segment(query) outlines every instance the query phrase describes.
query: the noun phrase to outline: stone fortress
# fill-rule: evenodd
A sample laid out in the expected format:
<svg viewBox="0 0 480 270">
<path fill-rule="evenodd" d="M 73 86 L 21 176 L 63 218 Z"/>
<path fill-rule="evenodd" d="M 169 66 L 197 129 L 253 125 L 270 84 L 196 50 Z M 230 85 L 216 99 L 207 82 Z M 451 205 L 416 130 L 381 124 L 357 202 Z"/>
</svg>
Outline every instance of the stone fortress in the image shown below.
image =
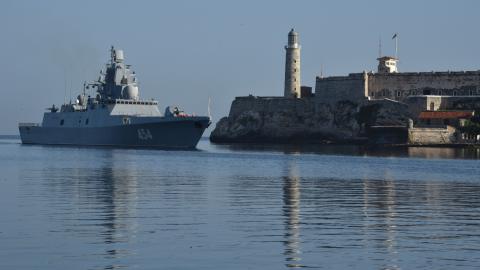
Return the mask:
<svg viewBox="0 0 480 270">
<path fill-rule="evenodd" d="M 354 101 L 358 101 L 364 99 L 390 99 L 405 102 L 409 97 L 416 96 L 442 96 L 446 97 L 457 96 L 480 96 L 480 71 L 440 72 L 398 72 L 397 67 L 397 59 L 393 57 L 385 56 L 379 59 L 378 70 L 376 73 L 370 72 L 356 73 L 352 73 L 347 76 L 324 77 L 316 77 L 315 93 L 317 98 L 328 101 L 343 99 L 348 99 Z"/>
<path fill-rule="evenodd" d="M 211 136 L 212 142 L 286 142 L 293 143 L 316 142 L 359 142 L 414 144 L 444 144 L 469 142 L 478 138 L 468 138 L 456 129 L 475 115 L 475 110 L 480 109 L 480 71 L 432 72 L 399 72 L 397 66 L 398 58 L 389 56 L 379 56 L 377 72 L 350 73 L 346 76 L 316 77 L 314 94 L 311 87 L 301 86 L 300 45 L 298 33 L 292 29 L 288 34 L 288 42 L 286 46 L 284 97 L 260 97 L 254 96 L 238 97 L 233 101 L 229 115 L 219 121 Z"/>
</svg>

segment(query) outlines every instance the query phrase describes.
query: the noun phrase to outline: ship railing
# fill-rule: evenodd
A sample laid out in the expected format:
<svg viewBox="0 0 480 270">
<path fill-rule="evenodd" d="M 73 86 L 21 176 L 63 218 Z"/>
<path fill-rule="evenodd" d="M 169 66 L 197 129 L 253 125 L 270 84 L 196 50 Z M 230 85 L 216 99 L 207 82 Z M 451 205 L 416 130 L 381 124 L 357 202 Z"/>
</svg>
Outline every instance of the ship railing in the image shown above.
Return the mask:
<svg viewBox="0 0 480 270">
<path fill-rule="evenodd" d="M 38 127 L 41 125 L 38 123 L 19 123 L 19 127 Z"/>
</svg>

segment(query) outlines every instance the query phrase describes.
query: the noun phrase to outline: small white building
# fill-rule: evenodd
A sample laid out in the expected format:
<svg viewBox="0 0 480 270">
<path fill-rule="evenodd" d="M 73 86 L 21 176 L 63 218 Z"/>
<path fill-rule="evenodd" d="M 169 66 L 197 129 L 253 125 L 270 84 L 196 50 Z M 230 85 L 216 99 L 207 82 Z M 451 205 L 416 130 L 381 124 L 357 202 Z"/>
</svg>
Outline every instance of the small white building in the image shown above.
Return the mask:
<svg viewBox="0 0 480 270">
<path fill-rule="evenodd" d="M 379 61 L 378 66 L 378 73 L 397 73 L 398 71 L 397 66 L 398 58 L 393 57 L 389 56 L 384 56 L 376 59 Z"/>
</svg>

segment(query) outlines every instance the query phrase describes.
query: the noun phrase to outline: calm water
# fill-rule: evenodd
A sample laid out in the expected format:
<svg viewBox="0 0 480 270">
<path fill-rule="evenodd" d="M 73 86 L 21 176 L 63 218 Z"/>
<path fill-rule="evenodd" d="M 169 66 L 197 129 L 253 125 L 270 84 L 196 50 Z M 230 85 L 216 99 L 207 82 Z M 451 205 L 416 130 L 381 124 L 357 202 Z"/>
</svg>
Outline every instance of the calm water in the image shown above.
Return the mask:
<svg viewBox="0 0 480 270">
<path fill-rule="evenodd" d="M 200 142 L 200 151 L 181 152 L 122 149 L 22 146 L 17 139 L 2 138 L 0 145 L 0 269 L 284 269 L 305 267 L 323 269 L 480 269 L 480 153 L 476 150 L 446 149 L 382 149 L 364 150 L 353 147 L 279 147 L 210 145 L 205 139 Z"/>
</svg>

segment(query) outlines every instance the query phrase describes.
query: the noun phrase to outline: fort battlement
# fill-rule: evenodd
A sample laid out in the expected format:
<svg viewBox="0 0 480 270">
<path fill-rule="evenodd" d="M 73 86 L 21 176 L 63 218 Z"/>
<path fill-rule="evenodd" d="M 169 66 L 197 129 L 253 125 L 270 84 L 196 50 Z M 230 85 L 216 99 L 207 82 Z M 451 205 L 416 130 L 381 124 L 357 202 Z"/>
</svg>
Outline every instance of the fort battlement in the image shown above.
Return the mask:
<svg viewBox="0 0 480 270">
<path fill-rule="evenodd" d="M 410 96 L 422 95 L 463 96 L 476 96 L 480 95 L 480 71 L 444 71 L 442 72 L 415 72 L 393 73 L 351 73 L 346 76 L 320 77 L 316 77 L 315 94 L 318 102 L 334 102 L 340 100 L 350 100 L 354 102 L 359 102 L 366 99 L 380 99 L 387 98 L 395 100 L 402 101 Z"/>
<path fill-rule="evenodd" d="M 298 112 L 313 111 L 315 104 L 313 98 L 304 98 L 300 99 L 296 98 L 274 97 L 245 96 L 243 97 L 236 97 L 231 106 L 230 110 L 229 117 L 236 118 L 241 114 L 246 111 L 251 111 L 275 113 L 281 112 L 294 114 Z"/>
</svg>

